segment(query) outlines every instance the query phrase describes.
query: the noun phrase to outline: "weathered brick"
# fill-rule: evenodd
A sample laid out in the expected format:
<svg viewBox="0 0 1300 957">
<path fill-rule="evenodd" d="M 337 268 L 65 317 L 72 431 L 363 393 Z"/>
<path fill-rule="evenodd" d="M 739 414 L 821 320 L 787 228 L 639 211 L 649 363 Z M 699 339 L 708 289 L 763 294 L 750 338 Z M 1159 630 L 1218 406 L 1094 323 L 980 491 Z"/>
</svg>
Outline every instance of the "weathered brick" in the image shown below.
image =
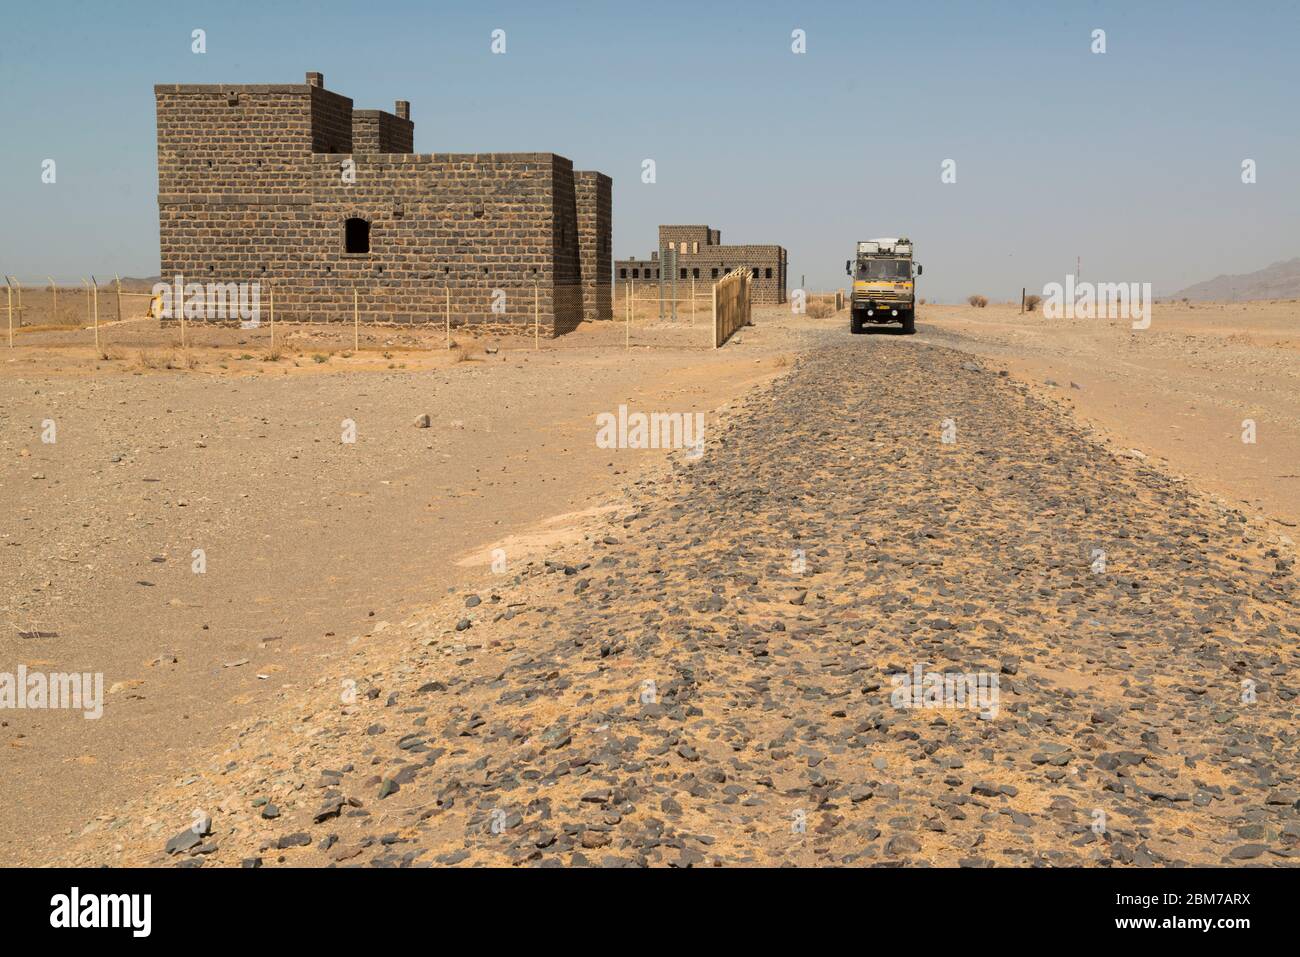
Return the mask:
<svg viewBox="0 0 1300 957">
<path fill-rule="evenodd" d="M 443 321 L 449 298 L 453 322 L 533 324 L 535 315 L 548 333 L 563 332 L 585 318 L 610 318 L 612 183 L 603 173 L 575 172 L 569 159 L 550 153 L 415 154 L 408 103 L 399 100 L 393 112 L 353 109 L 351 99 L 325 89 L 323 77 L 311 73 L 304 85 L 156 85 L 162 276 L 194 282 L 260 282 L 273 285 L 278 319 L 351 321 L 354 288 L 367 317 L 399 322 Z M 370 252 L 346 253 L 344 246 L 345 221 L 351 217 L 369 222 Z M 348 162 L 355 165 L 354 183 L 342 175 Z"/>
<path fill-rule="evenodd" d="M 705 225 L 660 225 L 659 230 L 659 248 L 647 259 L 627 259 L 614 262 L 614 273 L 618 283 L 657 281 L 661 273 L 661 251 L 673 247 L 677 252 L 678 283 L 702 282 L 711 283 L 737 268 L 748 268 L 753 278 L 751 286 L 753 302 L 784 303 L 787 299 L 787 251 L 779 245 L 721 245 L 720 232 Z"/>
</svg>

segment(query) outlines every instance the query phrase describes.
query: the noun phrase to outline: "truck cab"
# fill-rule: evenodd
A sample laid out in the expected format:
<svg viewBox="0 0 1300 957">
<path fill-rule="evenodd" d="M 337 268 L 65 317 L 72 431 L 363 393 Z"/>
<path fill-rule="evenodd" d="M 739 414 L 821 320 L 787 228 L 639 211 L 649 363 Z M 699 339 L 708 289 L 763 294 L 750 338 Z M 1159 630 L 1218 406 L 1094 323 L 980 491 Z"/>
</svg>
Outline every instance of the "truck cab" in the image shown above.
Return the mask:
<svg viewBox="0 0 1300 957">
<path fill-rule="evenodd" d="M 916 277 L 922 273 L 922 266 L 914 262 L 912 242 L 908 239 L 894 237 L 858 242 L 855 259 L 846 261 L 846 273 L 853 279 L 850 306 L 850 327 L 853 334 L 861 334 L 866 323 L 901 323 L 903 331 L 909 334 L 915 332 Z"/>
</svg>

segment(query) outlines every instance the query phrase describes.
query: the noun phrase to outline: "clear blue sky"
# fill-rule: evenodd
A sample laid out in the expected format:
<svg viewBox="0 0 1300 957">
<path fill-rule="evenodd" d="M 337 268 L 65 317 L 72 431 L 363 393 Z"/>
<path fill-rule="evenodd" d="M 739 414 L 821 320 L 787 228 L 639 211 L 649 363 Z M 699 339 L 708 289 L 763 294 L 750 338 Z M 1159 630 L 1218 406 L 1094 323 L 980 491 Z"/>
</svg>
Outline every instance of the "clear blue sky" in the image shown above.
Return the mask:
<svg viewBox="0 0 1300 957">
<path fill-rule="evenodd" d="M 810 288 L 836 287 L 857 238 L 910 234 L 926 269 L 921 292 L 948 302 L 977 291 L 1001 299 L 1064 277 L 1080 255 L 1085 279 L 1153 282 L 1157 295 L 1223 272 L 1249 271 L 1300 253 L 1300 127 L 1295 97 L 1300 85 L 1300 2 L 883 2 L 605 3 L 273 2 L 63 3 L 7 3 L 0 34 L 0 270 L 34 283 L 46 275 L 153 275 L 158 269 L 153 83 L 300 82 L 310 69 L 365 109 L 410 99 L 420 152 L 550 150 L 613 176 L 615 256 L 646 255 L 660 222 L 709 223 L 729 242 L 780 243 L 789 249 L 791 287 L 805 274 Z M 1242 185 L 1239 166 L 1246 157 L 1258 162 L 1258 183 Z M 491 55 L 490 32 L 506 30 L 508 53 Z M 44 158 L 58 161 L 56 185 L 39 181 Z M 639 181 L 644 158 L 657 161 L 658 183 Z M 194 28 L 207 30 L 207 54 L 190 52 Z M 806 30 L 807 54 L 791 53 L 791 30 Z M 1106 30 L 1107 53 L 1089 52 L 1094 28 Z M 940 183 L 941 162 L 957 163 L 957 183 Z"/>
</svg>

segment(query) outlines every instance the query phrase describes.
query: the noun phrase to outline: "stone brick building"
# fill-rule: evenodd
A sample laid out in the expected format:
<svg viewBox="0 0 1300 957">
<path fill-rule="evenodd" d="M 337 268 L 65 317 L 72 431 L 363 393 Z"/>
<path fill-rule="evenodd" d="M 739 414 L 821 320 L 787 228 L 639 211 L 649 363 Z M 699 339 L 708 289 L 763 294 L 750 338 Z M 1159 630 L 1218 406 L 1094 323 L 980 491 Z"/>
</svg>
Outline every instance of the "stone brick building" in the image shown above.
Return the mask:
<svg viewBox="0 0 1300 957">
<path fill-rule="evenodd" d="M 618 283 L 657 281 L 661 278 L 661 252 L 671 248 L 677 251 L 678 282 L 713 282 L 740 266 L 752 271 L 753 302 L 782 303 L 787 302 L 787 251 L 779 245 L 721 245 L 721 232 L 704 225 L 660 225 L 659 230 L 659 250 L 652 253 L 649 259 L 628 259 L 615 261 L 615 276 Z"/>
<path fill-rule="evenodd" d="M 552 153 L 414 154 L 409 103 L 397 100 L 394 112 L 353 109 L 353 100 L 326 89 L 320 73 L 309 73 L 303 85 L 156 85 L 161 273 L 169 283 L 178 274 L 187 282 L 259 282 L 274 285 L 276 317 L 293 320 L 351 320 L 355 289 L 365 319 L 404 322 L 443 321 L 449 292 L 453 323 L 509 322 L 532 325 L 535 307 L 546 332 L 563 332 L 585 319 L 611 319 L 612 179 L 598 172 L 574 171 L 571 160 Z"/>
</svg>

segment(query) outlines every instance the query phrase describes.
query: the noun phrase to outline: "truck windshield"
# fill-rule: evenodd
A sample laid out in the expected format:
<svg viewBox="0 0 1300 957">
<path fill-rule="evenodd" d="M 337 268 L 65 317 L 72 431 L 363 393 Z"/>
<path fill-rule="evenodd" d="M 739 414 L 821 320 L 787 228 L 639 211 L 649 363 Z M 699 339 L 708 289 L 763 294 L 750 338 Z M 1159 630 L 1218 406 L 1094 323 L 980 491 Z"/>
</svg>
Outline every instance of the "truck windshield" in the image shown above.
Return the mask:
<svg viewBox="0 0 1300 957">
<path fill-rule="evenodd" d="M 866 259 L 858 262 L 856 278 L 860 280 L 906 280 L 911 278 L 911 261 L 904 259 Z"/>
</svg>

